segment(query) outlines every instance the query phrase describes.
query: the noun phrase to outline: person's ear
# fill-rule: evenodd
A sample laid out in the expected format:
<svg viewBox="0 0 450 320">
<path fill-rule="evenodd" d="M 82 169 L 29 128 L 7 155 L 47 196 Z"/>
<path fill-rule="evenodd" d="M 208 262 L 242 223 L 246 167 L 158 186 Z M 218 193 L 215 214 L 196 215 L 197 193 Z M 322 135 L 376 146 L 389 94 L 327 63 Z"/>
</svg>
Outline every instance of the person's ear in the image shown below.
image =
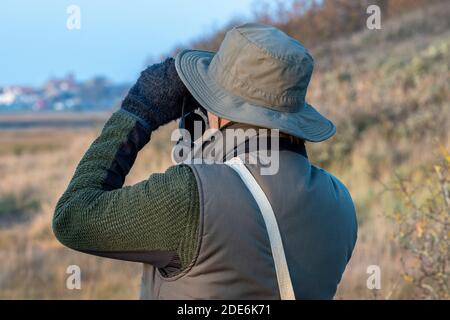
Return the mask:
<svg viewBox="0 0 450 320">
<path fill-rule="evenodd" d="M 215 115 L 208 111 L 208 116 L 209 124 L 210 128 L 217 129 L 219 129 L 219 117 L 218 117 Z"/>
</svg>

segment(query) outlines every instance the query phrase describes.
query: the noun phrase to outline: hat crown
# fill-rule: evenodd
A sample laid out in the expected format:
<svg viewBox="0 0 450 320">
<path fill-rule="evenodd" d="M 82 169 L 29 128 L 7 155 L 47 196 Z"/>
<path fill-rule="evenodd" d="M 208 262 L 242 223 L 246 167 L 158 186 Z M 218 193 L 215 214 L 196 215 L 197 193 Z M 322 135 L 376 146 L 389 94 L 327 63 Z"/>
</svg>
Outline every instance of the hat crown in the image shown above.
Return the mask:
<svg viewBox="0 0 450 320">
<path fill-rule="evenodd" d="M 208 73 L 219 85 L 231 94 L 236 95 L 249 102 L 279 111 L 290 112 L 297 112 L 304 106 L 306 91 L 314 68 L 314 60 L 306 48 L 299 42 L 278 29 L 267 25 L 255 23 L 249 23 L 232 29 L 228 31 L 218 51 L 210 63 Z"/>
</svg>

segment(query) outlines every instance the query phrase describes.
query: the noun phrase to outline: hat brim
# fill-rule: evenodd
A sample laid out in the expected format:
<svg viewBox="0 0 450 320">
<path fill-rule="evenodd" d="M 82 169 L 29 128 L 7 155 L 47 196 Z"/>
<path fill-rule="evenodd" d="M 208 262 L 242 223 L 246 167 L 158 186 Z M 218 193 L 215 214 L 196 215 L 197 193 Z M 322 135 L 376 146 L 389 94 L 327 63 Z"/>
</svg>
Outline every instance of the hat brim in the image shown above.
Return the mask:
<svg viewBox="0 0 450 320">
<path fill-rule="evenodd" d="M 176 70 L 181 79 L 194 98 L 207 110 L 220 117 L 236 122 L 244 123 L 274 129 L 278 129 L 282 132 L 292 135 L 311 142 L 319 142 L 327 139 L 334 135 L 336 131 L 335 125 L 317 111 L 310 105 L 306 103 L 298 112 L 279 112 L 265 107 L 252 104 L 237 96 L 231 94 L 217 84 L 208 74 L 208 67 L 215 53 L 206 51 L 196 50 L 184 50 L 177 55 L 175 61 Z"/>
</svg>

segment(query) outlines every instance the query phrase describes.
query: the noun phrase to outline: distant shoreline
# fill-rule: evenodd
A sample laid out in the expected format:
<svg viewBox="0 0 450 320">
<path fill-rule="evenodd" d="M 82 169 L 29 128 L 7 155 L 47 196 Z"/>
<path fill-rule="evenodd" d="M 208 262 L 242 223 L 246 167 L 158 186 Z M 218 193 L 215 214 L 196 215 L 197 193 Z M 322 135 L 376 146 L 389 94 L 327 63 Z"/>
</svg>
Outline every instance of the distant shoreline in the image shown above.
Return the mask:
<svg viewBox="0 0 450 320">
<path fill-rule="evenodd" d="M 78 113 L 70 112 L 45 112 L 41 113 L 26 112 L 22 113 L 0 113 L 0 131 L 5 130 L 17 130 L 43 128 L 89 128 L 99 126 L 103 124 L 111 114 L 111 112 L 82 112 Z"/>
</svg>

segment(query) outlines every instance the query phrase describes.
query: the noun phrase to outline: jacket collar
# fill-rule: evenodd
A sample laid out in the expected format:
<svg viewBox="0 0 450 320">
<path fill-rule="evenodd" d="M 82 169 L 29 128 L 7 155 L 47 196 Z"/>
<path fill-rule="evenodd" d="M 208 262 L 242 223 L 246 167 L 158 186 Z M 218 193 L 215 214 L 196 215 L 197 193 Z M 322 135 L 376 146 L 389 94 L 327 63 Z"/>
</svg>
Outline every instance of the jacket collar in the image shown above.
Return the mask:
<svg viewBox="0 0 450 320">
<path fill-rule="evenodd" d="M 268 129 L 241 123 L 230 123 L 217 130 L 208 130 L 200 139 L 196 141 L 197 146 L 203 146 L 194 151 L 194 158 L 200 158 L 218 162 L 223 162 L 233 157 L 239 156 L 244 153 L 249 153 L 252 143 L 257 146 L 257 151 L 272 151 L 272 147 L 273 139 L 277 139 L 277 134 Z M 300 140 L 278 132 L 278 146 L 280 151 L 284 150 L 298 153 L 307 158 L 308 158 L 304 142 Z M 264 139 L 267 143 L 259 144 L 260 139 Z"/>
</svg>

